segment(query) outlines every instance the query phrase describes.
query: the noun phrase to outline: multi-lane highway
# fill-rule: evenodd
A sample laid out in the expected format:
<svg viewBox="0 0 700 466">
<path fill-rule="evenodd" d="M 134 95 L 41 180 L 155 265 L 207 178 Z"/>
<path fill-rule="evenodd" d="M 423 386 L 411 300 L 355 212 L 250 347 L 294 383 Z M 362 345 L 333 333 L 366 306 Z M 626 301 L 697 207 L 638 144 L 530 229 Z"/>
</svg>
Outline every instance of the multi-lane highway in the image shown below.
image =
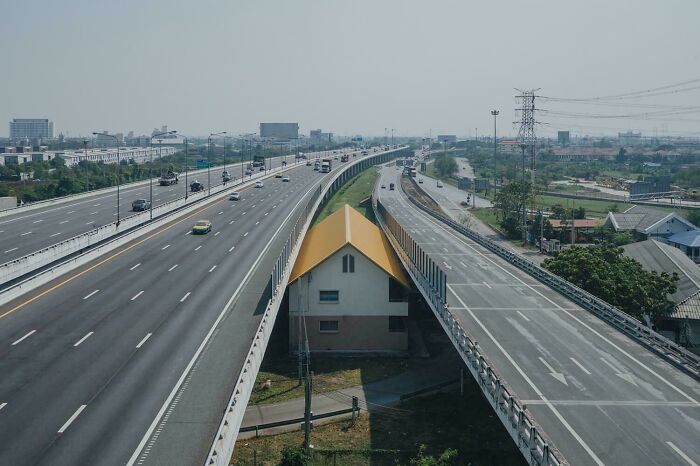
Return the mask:
<svg viewBox="0 0 700 466">
<path fill-rule="evenodd" d="M 272 177 L 264 182 L 264 187 L 243 189 L 241 201 L 217 200 L 204 206 L 1 308 L 0 320 L 0 464 L 14 465 L 35 464 L 65 465 L 88 464 L 126 464 L 130 459 L 137 464 L 193 464 L 204 460 L 230 393 L 226 390 L 237 377 L 259 322 L 269 273 L 296 211 L 329 175 L 313 171 L 312 167 L 302 166 L 289 169 L 290 183 Z M 208 235 L 191 235 L 192 224 L 201 218 L 213 221 L 213 229 Z M 155 455 L 171 425 L 174 429 L 164 453 Z M 174 406 L 189 396 L 195 401 L 182 407 L 186 413 L 173 412 Z M 178 423 L 176 416 L 193 414 L 197 421 Z M 164 417 L 157 415 L 171 399 Z M 334 171 L 343 165 L 334 161 Z"/>
<path fill-rule="evenodd" d="M 112 189 L 96 191 L 93 195 L 62 203 L 50 203 L 46 207 L 30 210 L 17 209 L 17 212 L 0 218 L 0 263 L 4 263 L 98 227 L 117 221 L 117 191 Z M 131 203 L 137 199 L 150 199 L 150 183 L 139 182 L 123 186 L 120 190 L 120 219 L 133 214 Z M 178 184 L 169 186 L 159 186 L 157 178 L 153 180 L 153 206 L 155 207 L 185 196 L 188 189 L 183 173 Z M 212 187 L 222 184 L 223 166 L 211 168 L 209 177 L 205 169 L 189 174 L 187 179 L 188 183 L 196 180 L 202 183 L 206 191 L 210 178 Z M 231 164 L 226 167 L 236 182 L 241 179 L 241 164 Z M 268 168 L 278 168 L 285 159 L 283 156 L 269 159 Z M 294 163 L 294 156 L 287 156 L 286 160 L 290 165 Z"/>
<path fill-rule="evenodd" d="M 700 384 L 591 314 L 476 243 L 462 236 L 416 208 L 400 190 L 378 189 L 378 195 L 382 203 L 447 275 L 448 305 L 462 327 L 472 336 L 495 369 L 568 461 L 575 465 L 700 465 Z M 392 168 L 384 168 L 381 173 L 381 184 L 399 183 L 399 172 Z"/>
</svg>

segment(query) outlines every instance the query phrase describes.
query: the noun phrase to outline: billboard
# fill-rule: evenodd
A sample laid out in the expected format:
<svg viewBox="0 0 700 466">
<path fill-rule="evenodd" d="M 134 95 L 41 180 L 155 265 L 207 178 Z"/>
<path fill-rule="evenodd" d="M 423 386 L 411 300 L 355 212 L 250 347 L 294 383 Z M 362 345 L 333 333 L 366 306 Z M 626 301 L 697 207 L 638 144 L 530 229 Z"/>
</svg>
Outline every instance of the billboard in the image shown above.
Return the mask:
<svg viewBox="0 0 700 466">
<path fill-rule="evenodd" d="M 260 137 L 266 138 L 289 139 L 298 139 L 298 130 L 299 128 L 298 123 L 260 123 Z"/>
</svg>

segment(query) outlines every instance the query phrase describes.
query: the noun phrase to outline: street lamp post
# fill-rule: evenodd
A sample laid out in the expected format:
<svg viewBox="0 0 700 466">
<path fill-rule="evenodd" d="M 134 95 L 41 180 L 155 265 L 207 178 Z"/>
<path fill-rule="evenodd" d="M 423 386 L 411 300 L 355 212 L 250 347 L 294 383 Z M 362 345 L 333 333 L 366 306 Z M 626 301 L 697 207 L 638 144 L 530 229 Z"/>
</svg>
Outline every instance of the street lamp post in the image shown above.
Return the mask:
<svg viewBox="0 0 700 466">
<path fill-rule="evenodd" d="M 93 132 L 92 135 L 100 135 L 110 137 L 114 139 L 117 145 L 117 206 L 117 219 L 116 226 L 118 227 L 120 224 L 120 164 L 120 149 L 119 140 L 116 135 L 112 135 L 104 133 Z"/>
<path fill-rule="evenodd" d="M 210 168 L 211 163 L 210 163 L 209 159 L 209 155 L 211 151 L 212 138 L 216 136 L 221 136 L 227 134 L 226 130 L 221 132 L 215 133 L 210 133 L 208 140 L 209 142 L 209 148 L 207 161 L 208 163 L 208 173 L 207 171 L 208 178 L 209 194 L 211 194 Z M 224 139 L 224 172 L 225 170 L 225 150 L 226 152 L 225 143 L 225 136 Z"/>
<path fill-rule="evenodd" d="M 157 133 L 152 135 L 149 141 L 149 185 L 150 199 L 149 218 L 152 219 L 153 201 L 153 186 L 152 165 L 152 161 L 153 149 L 152 145 L 153 139 L 160 136 L 172 134 L 176 133 L 176 131 L 168 131 L 166 132 Z M 159 143 L 159 163 L 161 170 L 161 176 L 162 174 L 162 161 L 161 157 L 162 151 L 162 139 L 157 139 Z"/>
<path fill-rule="evenodd" d="M 86 179 L 86 192 L 89 191 L 89 170 L 87 158 L 87 147 L 88 141 L 87 139 L 83 139 L 82 144 L 83 142 L 84 150 L 85 161 Z"/>
<path fill-rule="evenodd" d="M 491 110 L 491 114 L 494 118 L 494 195 L 495 197 L 497 186 L 497 133 L 496 118 L 499 114 L 499 110 Z"/>
</svg>

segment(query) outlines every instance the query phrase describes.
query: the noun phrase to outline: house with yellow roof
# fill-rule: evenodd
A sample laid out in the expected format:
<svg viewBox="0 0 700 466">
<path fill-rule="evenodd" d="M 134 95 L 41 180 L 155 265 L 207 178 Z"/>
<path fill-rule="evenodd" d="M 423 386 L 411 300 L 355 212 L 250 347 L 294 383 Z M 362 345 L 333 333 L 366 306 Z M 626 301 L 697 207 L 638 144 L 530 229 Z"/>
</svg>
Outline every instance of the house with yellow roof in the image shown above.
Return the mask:
<svg viewBox="0 0 700 466">
<path fill-rule="evenodd" d="M 289 279 L 289 320 L 290 351 L 296 351 L 300 335 L 307 335 L 311 352 L 359 353 L 364 352 L 404 352 L 409 348 L 407 331 L 409 279 L 383 231 L 347 204 L 307 231 Z"/>
</svg>

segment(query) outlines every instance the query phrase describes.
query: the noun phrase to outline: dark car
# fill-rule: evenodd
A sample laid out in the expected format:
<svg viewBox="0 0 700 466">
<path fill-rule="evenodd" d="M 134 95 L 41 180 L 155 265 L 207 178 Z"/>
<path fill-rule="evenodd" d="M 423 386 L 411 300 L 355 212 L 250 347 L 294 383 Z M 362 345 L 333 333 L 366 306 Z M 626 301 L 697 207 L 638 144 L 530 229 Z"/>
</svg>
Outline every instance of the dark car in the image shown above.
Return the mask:
<svg viewBox="0 0 700 466">
<path fill-rule="evenodd" d="M 143 211 L 145 211 L 151 208 L 151 202 L 145 199 L 138 199 L 132 202 L 132 210 L 136 212 Z"/>
<path fill-rule="evenodd" d="M 190 185 L 190 188 L 191 192 L 197 192 L 205 190 L 203 184 L 198 181 L 194 180 Z"/>
</svg>

